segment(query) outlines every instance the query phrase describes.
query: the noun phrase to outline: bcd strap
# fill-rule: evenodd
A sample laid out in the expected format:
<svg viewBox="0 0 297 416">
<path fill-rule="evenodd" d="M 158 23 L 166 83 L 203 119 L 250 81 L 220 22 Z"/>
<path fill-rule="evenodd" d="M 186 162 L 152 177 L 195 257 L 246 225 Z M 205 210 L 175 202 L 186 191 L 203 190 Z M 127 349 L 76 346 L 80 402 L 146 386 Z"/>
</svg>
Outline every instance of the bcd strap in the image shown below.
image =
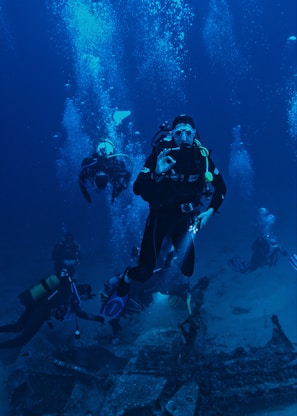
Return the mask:
<svg viewBox="0 0 297 416">
<path fill-rule="evenodd" d="M 213 180 L 213 175 L 209 170 L 209 151 L 206 147 L 202 146 L 201 142 L 196 138 L 194 139 L 194 143 L 199 149 L 201 154 L 205 159 L 205 165 L 206 163 L 205 172 L 205 181 L 208 182 L 212 182 Z"/>
</svg>

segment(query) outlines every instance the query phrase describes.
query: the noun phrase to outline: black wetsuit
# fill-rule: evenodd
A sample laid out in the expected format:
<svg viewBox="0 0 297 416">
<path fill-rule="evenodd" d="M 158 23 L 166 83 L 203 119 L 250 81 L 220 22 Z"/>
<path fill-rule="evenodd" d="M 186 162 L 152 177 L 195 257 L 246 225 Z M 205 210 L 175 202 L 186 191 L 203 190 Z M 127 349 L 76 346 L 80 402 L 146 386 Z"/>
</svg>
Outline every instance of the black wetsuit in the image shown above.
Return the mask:
<svg viewBox="0 0 297 416">
<path fill-rule="evenodd" d="M 79 185 L 85 199 L 90 203 L 92 202 L 87 186 L 88 182 L 92 188 L 98 191 L 105 188 L 109 182 L 112 186 L 112 196 L 111 201 L 114 202 L 114 200 L 122 191 L 128 187 L 131 175 L 131 173 L 126 168 L 125 163 L 117 158 L 117 156 L 110 156 L 106 157 L 94 152 L 94 154 L 84 159 L 81 165 L 82 169 L 79 175 Z"/>
<path fill-rule="evenodd" d="M 183 146 L 178 150 L 174 149 L 176 146 L 173 141 L 168 141 L 164 139 L 159 145 L 158 152 L 155 148 L 146 161 L 143 169 L 139 174 L 133 186 L 134 193 L 141 196 L 150 206 L 150 212 L 148 216 L 142 241 L 139 262 L 139 266 L 129 269 L 128 275 L 132 280 L 145 282 L 152 274 L 165 236 L 171 241 L 177 253 L 181 254 L 180 268 L 182 273 L 187 276 L 192 276 L 194 268 L 194 246 L 191 235 L 188 230 L 193 221 L 194 217 L 198 215 L 205 185 L 206 158 L 202 155 L 199 146 Z M 226 191 L 226 187 L 221 175 L 215 167 L 213 161 L 208 157 L 209 166 L 208 170 L 214 175 L 211 184 L 213 188 L 213 193 L 208 208 L 212 207 L 215 213 L 223 201 Z M 173 148 L 169 154 L 176 162 L 171 170 L 161 175 L 156 175 L 155 171 L 158 153 L 165 148 Z"/>
<path fill-rule="evenodd" d="M 61 283 L 57 291 L 27 307 L 16 323 L 0 326 L 0 332 L 17 332 L 20 334 L 14 338 L 1 342 L 0 343 L 0 349 L 9 348 L 15 348 L 24 346 L 38 331 L 42 325 L 52 317 L 59 320 L 64 320 L 67 316 L 67 314 L 74 314 L 80 318 L 95 321 L 100 321 L 100 317 L 89 314 L 81 309 L 79 299 L 74 287 L 73 288 L 74 283 L 70 284 L 69 280 L 66 277 Z"/>
</svg>

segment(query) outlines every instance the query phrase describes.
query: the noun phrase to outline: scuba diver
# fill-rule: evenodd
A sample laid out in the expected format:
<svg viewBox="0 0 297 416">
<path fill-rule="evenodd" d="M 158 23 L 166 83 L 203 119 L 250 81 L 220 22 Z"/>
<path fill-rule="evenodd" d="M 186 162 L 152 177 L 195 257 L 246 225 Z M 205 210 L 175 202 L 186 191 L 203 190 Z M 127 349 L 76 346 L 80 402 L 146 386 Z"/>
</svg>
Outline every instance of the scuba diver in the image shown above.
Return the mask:
<svg viewBox="0 0 297 416">
<path fill-rule="evenodd" d="M 19 318 L 17 322 L 0 326 L 0 333 L 9 332 L 9 333 L 16 332 L 20 333 L 16 337 L 0 342 L 0 349 L 21 347 L 28 343 L 46 321 L 51 324 L 50 319 L 54 318 L 61 321 L 68 321 L 78 317 L 87 320 L 95 321 L 103 323 L 102 317 L 90 314 L 84 311 L 81 307 L 81 295 L 86 299 L 92 299 L 94 295 L 90 292 L 90 286 L 85 284 L 81 285 L 76 285 L 67 269 L 62 269 L 58 275 L 50 275 L 44 278 L 33 287 L 23 292 L 19 295 L 20 302 L 25 306 L 25 310 Z M 78 328 L 76 324 L 76 332 Z"/>
<path fill-rule="evenodd" d="M 170 129 L 165 122 L 153 139 L 153 149 L 142 170 L 138 175 L 133 185 L 133 192 L 149 203 L 150 211 L 148 216 L 142 241 L 138 265 L 134 267 L 128 267 L 122 275 L 118 285 L 105 304 L 102 314 L 112 319 L 115 308 L 111 307 L 115 304 L 124 308 L 127 301 L 130 285 L 133 281 L 145 283 L 153 274 L 158 256 L 165 238 L 171 241 L 178 258 L 177 263 L 182 274 L 189 277 L 193 274 L 195 261 L 193 235 L 197 230 L 203 228 L 211 217 L 220 208 L 226 193 L 226 187 L 222 176 L 210 157 L 210 152 L 201 145 L 194 121 L 190 116 L 181 114 L 175 118 Z M 202 199 L 208 184 L 214 189 L 206 210 L 201 211 Z"/>
<path fill-rule="evenodd" d="M 72 278 L 75 273 L 75 266 L 79 264 L 80 256 L 80 248 L 79 244 L 75 241 L 72 232 L 66 231 L 62 240 L 56 244 L 53 250 L 52 254 L 52 258 L 54 265 L 55 273 L 59 275 L 62 269 L 67 269 L 67 270 Z"/>
<path fill-rule="evenodd" d="M 280 255 L 287 256 L 287 252 L 281 248 L 275 235 L 271 232 L 271 228 L 276 219 L 274 215 L 269 212 L 266 208 L 259 208 L 257 218 L 258 225 L 261 233 L 253 242 L 251 246 L 252 253 L 249 261 L 242 260 L 237 257 L 231 258 L 228 263 L 233 270 L 237 272 L 244 273 L 252 272 L 262 267 L 269 266 L 276 266 L 279 256 Z"/>
<path fill-rule="evenodd" d="M 132 173 L 132 164 L 130 158 L 124 154 L 116 154 L 113 143 L 109 139 L 105 139 L 98 144 L 96 152 L 83 160 L 81 166 L 81 170 L 79 174 L 79 185 L 85 199 L 90 203 L 92 202 L 89 189 L 93 189 L 97 192 L 105 189 L 109 182 L 112 186 L 111 202 L 113 203 L 115 199 L 120 195 L 120 193 L 128 187 Z M 129 171 L 123 159 L 127 160 L 131 166 Z"/>
<path fill-rule="evenodd" d="M 277 263 L 279 255 L 287 256 L 287 252 L 282 249 L 279 244 L 276 237 L 271 233 L 259 236 L 258 236 L 252 244 L 251 248 L 252 250 L 252 255 L 250 261 L 249 270 L 253 271 L 261 267 L 268 266 L 275 266 Z"/>
</svg>

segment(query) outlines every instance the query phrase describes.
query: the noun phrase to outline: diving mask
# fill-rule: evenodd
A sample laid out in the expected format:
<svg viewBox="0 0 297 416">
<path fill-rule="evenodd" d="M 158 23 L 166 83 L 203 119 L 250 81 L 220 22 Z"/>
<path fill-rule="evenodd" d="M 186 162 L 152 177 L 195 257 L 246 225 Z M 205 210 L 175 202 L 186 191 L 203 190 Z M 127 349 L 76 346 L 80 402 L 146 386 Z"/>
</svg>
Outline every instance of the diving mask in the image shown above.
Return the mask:
<svg viewBox="0 0 297 416">
<path fill-rule="evenodd" d="M 172 135 L 174 139 L 177 144 L 186 143 L 192 143 L 195 137 L 196 131 L 197 130 L 193 129 L 190 125 L 183 125 L 179 124 L 172 132 Z"/>
</svg>

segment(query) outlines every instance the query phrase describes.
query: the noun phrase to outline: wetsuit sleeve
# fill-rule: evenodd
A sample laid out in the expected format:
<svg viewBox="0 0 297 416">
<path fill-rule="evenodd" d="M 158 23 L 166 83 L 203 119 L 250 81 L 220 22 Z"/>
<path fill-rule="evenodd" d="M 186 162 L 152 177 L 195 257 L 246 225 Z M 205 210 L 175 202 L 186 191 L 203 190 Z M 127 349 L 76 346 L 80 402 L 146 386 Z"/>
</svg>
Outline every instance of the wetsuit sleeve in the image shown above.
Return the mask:
<svg viewBox="0 0 297 416">
<path fill-rule="evenodd" d="M 212 185 L 214 189 L 214 192 L 208 208 L 213 208 L 215 213 L 217 211 L 223 202 L 226 194 L 226 186 L 222 176 L 219 171 L 215 166 L 212 160 L 209 157 L 209 171 L 213 174 L 213 178 Z"/>
<path fill-rule="evenodd" d="M 163 199 L 162 197 L 164 189 L 163 183 L 155 173 L 156 162 L 157 158 L 157 155 L 154 151 L 147 159 L 142 170 L 138 175 L 133 185 L 133 190 L 136 195 L 140 195 L 143 199 L 149 203 L 155 200 Z"/>
</svg>

